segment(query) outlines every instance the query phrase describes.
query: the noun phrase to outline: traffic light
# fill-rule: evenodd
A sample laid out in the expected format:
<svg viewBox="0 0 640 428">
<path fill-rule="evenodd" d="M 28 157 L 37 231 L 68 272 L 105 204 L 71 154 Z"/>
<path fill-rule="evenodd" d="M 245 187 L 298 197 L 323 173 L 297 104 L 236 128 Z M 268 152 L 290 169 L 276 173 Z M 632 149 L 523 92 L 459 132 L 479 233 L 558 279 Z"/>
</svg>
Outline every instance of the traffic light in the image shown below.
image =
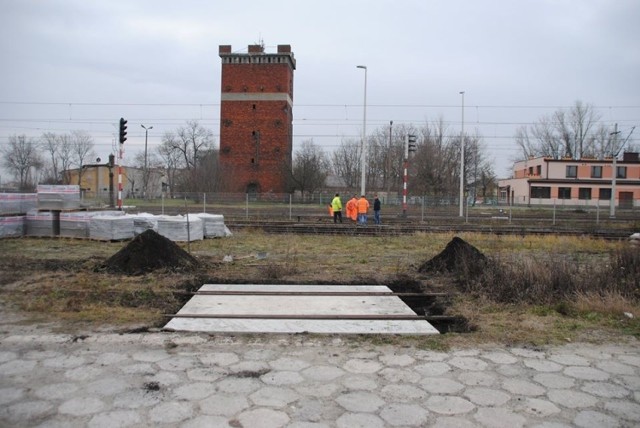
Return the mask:
<svg viewBox="0 0 640 428">
<path fill-rule="evenodd" d="M 119 143 L 123 145 L 126 140 L 127 128 L 127 122 L 124 118 L 120 118 L 119 127 Z"/>
<path fill-rule="evenodd" d="M 408 151 L 411 152 L 415 152 L 417 148 L 417 137 L 414 135 L 408 135 Z"/>
</svg>

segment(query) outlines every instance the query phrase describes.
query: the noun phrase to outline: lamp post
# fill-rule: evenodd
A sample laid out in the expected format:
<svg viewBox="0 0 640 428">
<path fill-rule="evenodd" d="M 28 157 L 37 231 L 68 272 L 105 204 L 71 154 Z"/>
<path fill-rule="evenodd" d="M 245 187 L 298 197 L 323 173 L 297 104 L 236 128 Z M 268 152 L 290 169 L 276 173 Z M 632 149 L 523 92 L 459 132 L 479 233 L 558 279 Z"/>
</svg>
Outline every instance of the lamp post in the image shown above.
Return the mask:
<svg viewBox="0 0 640 428">
<path fill-rule="evenodd" d="M 145 138 L 144 161 L 144 166 L 143 189 L 143 196 L 146 200 L 147 194 L 148 175 L 147 160 L 147 153 L 148 131 L 152 129 L 153 129 L 153 125 L 147 128 L 145 125 L 141 124 L 141 127 L 145 129 Z"/>
<path fill-rule="evenodd" d="M 461 131 L 461 148 L 460 171 L 460 191 L 459 212 L 459 216 L 463 218 L 464 212 L 464 205 L 463 201 L 464 197 L 464 164 L 465 154 L 464 131 L 464 99 L 465 91 L 458 92 L 462 97 L 462 108 Z"/>
<path fill-rule="evenodd" d="M 364 69 L 365 73 L 364 86 L 364 103 L 363 124 L 362 143 L 361 166 L 361 195 L 365 195 L 366 185 L 366 160 L 367 156 L 366 133 L 366 120 L 367 98 L 367 67 L 363 65 L 358 65 L 357 68 Z"/>
</svg>

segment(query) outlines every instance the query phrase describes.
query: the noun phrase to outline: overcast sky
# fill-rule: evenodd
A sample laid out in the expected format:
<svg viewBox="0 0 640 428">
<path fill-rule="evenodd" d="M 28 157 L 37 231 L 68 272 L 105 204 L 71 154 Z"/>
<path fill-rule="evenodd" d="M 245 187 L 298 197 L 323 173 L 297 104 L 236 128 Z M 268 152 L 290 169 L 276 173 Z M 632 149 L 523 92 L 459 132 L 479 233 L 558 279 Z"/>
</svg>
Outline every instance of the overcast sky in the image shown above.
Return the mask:
<svg viewBox="0 0 640 428">
<path fill-rule="evenodd" d="M 247 45 L 263 42 L 267 52 L 275 52 L 278 44 L 290 44 L 298 65 L 294 77 L 294 150 L 308 139 L 330 151 L 344 138 L 358 139 L 363 125 L 364 71 L 355 65 L 367 65 L 367 133 L 390 123 L 420 125 L 443 118 L 450 132 L 460 132 L 462 117 L 462 90 L 464 94 L 464 131 L 480 134 L 499 177 L 506 177 L 518 152 L 512 137 L 517 126 L 532 123 L 560 108 L 568 108 L 578 100 L 597 106 L 607 127 L 617 122 L 623 134 L 640 123 L 640 1 L 636 0 L 396 0 L 248 1 L 178 0 L 92 0 L 0 0 L 0 144 L 6 144 L 9 135 L 24 134 L 36 137 L 47 131 L 61 133 L 77 129 L 87 130 L 94 137 L 97 155 L 105 160 L 111 151 L 120 116 L 129 119 L 129 138 L 126 145 L 127 158 L 144 149 L 144 129 L 139 125 L 154 126 L 149 135 L 150 151 L 160 143 L 162 134 L 195 119 L 219 135 L 220 71 L 219 45 L 232 45 L 233 52 L 246 52 Z"/>
</svg>

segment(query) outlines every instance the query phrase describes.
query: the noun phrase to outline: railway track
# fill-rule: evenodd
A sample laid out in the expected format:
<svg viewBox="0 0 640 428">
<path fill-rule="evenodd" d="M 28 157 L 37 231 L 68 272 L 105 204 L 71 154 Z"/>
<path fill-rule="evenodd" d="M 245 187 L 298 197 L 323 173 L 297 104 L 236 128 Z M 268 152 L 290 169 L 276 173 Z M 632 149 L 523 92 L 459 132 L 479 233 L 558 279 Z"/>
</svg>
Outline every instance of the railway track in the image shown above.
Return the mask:
<svg viewBox="0 0 640 428">
<path fill-rule="evenodd" d="M 618 229 L 586 230 L 555 227 L 517 226 L 511 226 L 503 225 L 499 226 L 475 225 L 427 225 L 391 223 L 379 226 L 375 225 L 359 226 L 352 224 L 340 224 L 293 222 L 247 221 L 226 221 L 227 226 L 233 229 L 258 229 L 267 233 L 278 234 L 322 235 L 320 234 L 339 235 L 370 236 L 394 236 L 421 233 L 459 233 L 468 232 L 502 235 L 518 235 L 522 236 L 531 235 L 583 236 L 611 240 L 620 240 L 627 239 L 631 234 L 628 230 Z"/>
</svg>

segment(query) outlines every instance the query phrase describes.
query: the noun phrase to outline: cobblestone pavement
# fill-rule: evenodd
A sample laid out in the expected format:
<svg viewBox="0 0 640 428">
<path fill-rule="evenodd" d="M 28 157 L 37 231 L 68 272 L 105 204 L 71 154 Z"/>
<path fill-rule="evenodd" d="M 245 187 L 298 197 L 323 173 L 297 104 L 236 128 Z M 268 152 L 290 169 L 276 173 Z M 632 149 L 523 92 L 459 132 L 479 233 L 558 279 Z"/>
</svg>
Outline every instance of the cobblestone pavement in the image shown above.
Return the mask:
<svg viewBox="0 0 640 428">
<path fill-rule="evenodd" d="M 300 335 L 215 336 L 156 332 L 140 334 L 98 333 L 86 336 L 10 331 L 0 333 L 0 426 L 39 427 L 127 427 L 156 426 L 179 427 L 368 427 L 568 427 L 640 427 L 640 345 L 637 340 L 623 345 L 574 344 L 536 349 L 521 347 L 486 347 L 440 352 L 400 346 L 379 345 L 347 337 L 324 337 Z"/>
</svg>

